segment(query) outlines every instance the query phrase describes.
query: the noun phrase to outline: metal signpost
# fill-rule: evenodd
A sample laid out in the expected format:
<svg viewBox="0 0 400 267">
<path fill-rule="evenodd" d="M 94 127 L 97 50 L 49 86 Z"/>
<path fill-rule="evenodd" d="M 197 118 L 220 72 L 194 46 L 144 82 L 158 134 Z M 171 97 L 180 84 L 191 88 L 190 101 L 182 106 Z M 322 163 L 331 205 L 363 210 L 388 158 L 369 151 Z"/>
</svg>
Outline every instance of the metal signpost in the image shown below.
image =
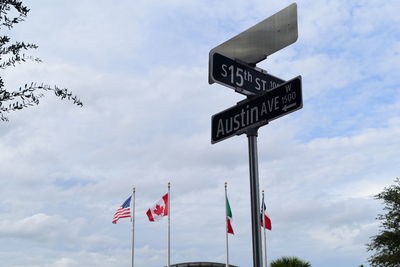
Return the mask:
<svg viewBox="0 0 400 267">
<path fill-rule="evenodd" d="M 262 256 L 260 222 L 259 214 L 260 210 L 258 166 L 257 143 L 257 136 L 258 128 L 272 120 L 302 108 L 301 76 L 297 77 L 285 83 L 283 80 L 268 74 L 254 65 L 275 52 L 295 42 L 298 38 L 297 19 L 297 4 L 293 3 L 289 6 L 209 51 L 209 84 L 216 82 L 234 89 L 238 92 L 247 95 L 247 99 L 228 109 L 212 116 L 212 134 L 211 143 L 216 143 L 234 135 L 238 135 L 246 132 L 248 138 L 251 210 L 253 257 L 253 267 L 262 267 Z"/>
</svg>

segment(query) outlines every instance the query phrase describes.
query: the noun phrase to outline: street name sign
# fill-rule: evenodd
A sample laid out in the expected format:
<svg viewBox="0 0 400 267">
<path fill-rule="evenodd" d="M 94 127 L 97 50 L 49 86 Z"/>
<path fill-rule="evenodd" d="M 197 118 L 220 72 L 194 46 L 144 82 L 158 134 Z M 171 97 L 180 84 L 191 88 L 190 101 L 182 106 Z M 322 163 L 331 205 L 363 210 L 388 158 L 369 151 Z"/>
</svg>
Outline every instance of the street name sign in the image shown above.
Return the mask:
<svg viewBox="0 0 400 267">
<path fill-rule="evenodd" d="M 260 208 L 257 145 L 257 129 L 273 120 L 302 108 L 303 104 L 302 95 L 302 83 L 301 75 L 287 82 L 268 74 L 263 70 L 256 67 L 257 63 L 263 60 L 268 56 L 293 43 L 298 39 L 297 4 L 293 3 L 280 11 L 210 50 L 209 55 L 209 63 L 208 80 L 210 85 L 216 82 L 231 88 L 240 93 L 247 95 L 247 98 L 234 106 L 212 116 L 211 123 L 211 143 L 214 144 L 235 135 L 246 133 L 248 140 L 250 183 L 251 215 L 252 229 L 253 261 L 253 267 L 262 267 L 262 243 L 260 238 L 259 215 Z"/>
<path fill-rule="evenodd" d="M 249 64 L 255 64 L 265 59 L 266 57 L 295 42 L 298 38 L 297 8 L 297 4 L 293 3 L 287 7 L 230 39 L 210 50 L 209 57 L 209 83 L 212 84 L 211 74 L 210 70 L 212 65 L 213 55 L 216 52 L 231 58 L 240 60 Z"/>
<path fill-rule="evenodd" d="M 211 143 L 213 144 L 235 135 L 243 134 L 248 129 L 262 126 L 273 120 L 297 110 L 301 109 L 303 105 L 302 96 L 302 88 L 301 75 L 291 80 L 278 86 L 273 89 L 258 96 L 241 102 L 234 106 L 212 116 L 211 135 Z"/>
<path fill-rule="evenodd" d="M 218 53 L 214 53 L 212 62 L 213 62 L 211 73 L 211 77 L 213 81 L 234 89 L 236 91 L 245 95 L 258 95 L 275 87 L 285 82 L 284 80 L 269 74 L 258 68 L 251 67 L 243 63 L 234 60 Z"/>
</svg>

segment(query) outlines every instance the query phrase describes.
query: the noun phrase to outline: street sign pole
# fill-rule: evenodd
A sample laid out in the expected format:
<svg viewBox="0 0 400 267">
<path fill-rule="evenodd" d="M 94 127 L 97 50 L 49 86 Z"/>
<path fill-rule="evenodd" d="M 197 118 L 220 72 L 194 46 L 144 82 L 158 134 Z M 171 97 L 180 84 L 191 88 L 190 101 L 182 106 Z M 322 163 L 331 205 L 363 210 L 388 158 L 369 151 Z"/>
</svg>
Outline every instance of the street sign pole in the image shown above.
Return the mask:
<svg viewBox="0 0 400 267">
<path fill-rule="evenodd" d="M 302 108 L 301 76 L 287 82 L 278 78 L 259 71 L 254 68 L 256 64 L 275 52 L 295 42 L 298 38 L 297 19 L 297 4 L 293 3 L 289 6 L 214 48 L 209 53 L 209 84 L 216 82 L 234 89 L 238 92 L 246 95 L 249 99 L 213 116 L 211 129 L 212 131 L 211 140 L 213 144 L 235 135 L 239 135 L 246 132 L 248 139 L 250 184 L 251 217 L 252 229 L 253 261 L 253 267 L 262 267 L 261 229 L 260 224 L 259 176 L 258 171 L 257 138 L 258 128 L 272 120 Z M 241 62 L 249 66 L 243 66 Z"/>
<path fill-rule="evenodd" d="M 252 228 L 252 235 L 253 257 L 253 266 L 258 267 L 262 266 L 262 252 L 261 241 L 260 218 L 259 213 L 260 209 L 259 192 L 259 184 L 258 163 L 257 140 L 258 128 L 252 128 L 247 130 L 248 143 L 249 153 L 249 161 L 250 183 L 250 189 Z"/>
<path fill-rule="evenodd" d="M 252 228 L 253 267 L 258 267 L 262 266 L 262 258 L 261 235 L 259 211 L 260 212 L 258 163 L 257 148 L 257 136 L 258 128 L 275 119 L 295 111 L 301 109 L 303 105 L 302 98 L 302 88 L 301 75 L 257 96 L 248 96 L 248 99 L 240 102 L 234 106 L 212 116 L 212 127 L 211 142 L 215 143 L 235 135 L 246 133 L 248 138 L 249 167 L 250 177 L 251 224 Z"/>
</svg>

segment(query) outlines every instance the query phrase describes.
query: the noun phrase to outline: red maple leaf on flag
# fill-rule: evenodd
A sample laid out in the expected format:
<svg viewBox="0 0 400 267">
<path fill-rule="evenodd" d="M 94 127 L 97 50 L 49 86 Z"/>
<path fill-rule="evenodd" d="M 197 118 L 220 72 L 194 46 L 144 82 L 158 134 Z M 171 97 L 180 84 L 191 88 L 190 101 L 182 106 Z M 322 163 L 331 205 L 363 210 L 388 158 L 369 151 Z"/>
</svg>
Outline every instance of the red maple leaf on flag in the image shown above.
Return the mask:
<svg viewBox="0 0 400 267">
<path fill-rule="evenodd" d="M 159 205 L 156 205 L 155 209 L 152 211 L 157 215 L 161 215 L 163 213 L 164 209 L 164 207 Z"/>
</svg>

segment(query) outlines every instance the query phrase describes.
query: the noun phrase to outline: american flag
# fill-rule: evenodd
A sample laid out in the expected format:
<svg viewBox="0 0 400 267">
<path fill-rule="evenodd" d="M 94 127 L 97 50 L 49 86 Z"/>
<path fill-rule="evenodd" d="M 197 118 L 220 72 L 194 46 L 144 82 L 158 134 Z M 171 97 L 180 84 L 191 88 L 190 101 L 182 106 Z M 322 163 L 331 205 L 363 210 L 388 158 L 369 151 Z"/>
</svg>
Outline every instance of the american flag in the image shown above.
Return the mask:
<svg viewBox="0 0 400 267">
<path fill-rule="evenodd" d="M 132 216 L 131 217 L 130 205 L 132 196 L 130 196 L 117 210 L 114 215 L 112 222 L 114 224 L 116 224 L 119 219 L 124 218 L 131 218 Z"/>
</svg>

